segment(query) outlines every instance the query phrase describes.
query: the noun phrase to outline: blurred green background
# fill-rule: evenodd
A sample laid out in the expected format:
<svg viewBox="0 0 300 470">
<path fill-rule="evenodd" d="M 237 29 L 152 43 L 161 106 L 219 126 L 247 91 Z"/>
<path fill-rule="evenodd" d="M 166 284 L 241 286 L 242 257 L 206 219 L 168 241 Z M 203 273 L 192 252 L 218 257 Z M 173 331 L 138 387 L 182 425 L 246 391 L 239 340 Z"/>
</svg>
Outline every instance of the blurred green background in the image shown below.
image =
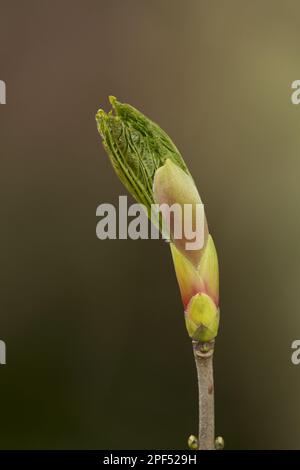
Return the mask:
<svg viewBox="0 0 300 470">
<path fill-rule="evenodd" d="M 0 78 L 7 83 L 7 105 L 0 107 L 1 272 L 0 337 L 7 344 L 7 365 L 0 367 L 0 393 L 1 407 L 0 448 L 185 449 L 188 434 L 197 432 L 197 399 L 196 376 L 190 341 L 185 330 L 181 302 L 168 247 L 163 241 L 97 240 L 95 208 L 103 202 L 117 203 L 119 195 L 126 193 L 114 173 L 97 134 L 94 116 L 100 106 L 108 109 L 107 95 L 111 94 L 134 105 L 161 125 L 176 142 L 193 174 L 206 207 L 210 228 L 219 251 L 222 321 L 215 352 L 216 432 L 224 436 L 227 449 L 300 448 L 300 367 L 291 365 L 291 341 L 300 338 L 299 263 L 299 235 L 300 108 L 291 104 L 291 82 L 300 78 L 300 5 L 298 1 L 125 0 L 39 1 L 0 0 Z"/>
</svg>

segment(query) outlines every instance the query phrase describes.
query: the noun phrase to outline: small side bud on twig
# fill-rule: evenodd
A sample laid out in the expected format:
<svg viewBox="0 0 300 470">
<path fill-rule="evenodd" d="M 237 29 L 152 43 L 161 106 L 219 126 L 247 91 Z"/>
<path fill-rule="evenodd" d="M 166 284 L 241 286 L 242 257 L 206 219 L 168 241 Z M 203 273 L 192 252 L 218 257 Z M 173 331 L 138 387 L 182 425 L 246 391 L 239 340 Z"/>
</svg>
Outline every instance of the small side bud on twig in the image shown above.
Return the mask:
<svg viewBox="0 0 300 470">
<path fill-rule="evenodd" d="M 225 445 L 225 444 L 224 440 L 222 436 L 218 436 L 215 440 L 215 449 L 218 450 L 223 450 Z"/>
<path fill-rule="evenodd" d="M 189 449 L 194 450 L 198 450 L 198 440 L 195 435 L 190 435 L 188 439 L 188 445 Z"/>
</svg>

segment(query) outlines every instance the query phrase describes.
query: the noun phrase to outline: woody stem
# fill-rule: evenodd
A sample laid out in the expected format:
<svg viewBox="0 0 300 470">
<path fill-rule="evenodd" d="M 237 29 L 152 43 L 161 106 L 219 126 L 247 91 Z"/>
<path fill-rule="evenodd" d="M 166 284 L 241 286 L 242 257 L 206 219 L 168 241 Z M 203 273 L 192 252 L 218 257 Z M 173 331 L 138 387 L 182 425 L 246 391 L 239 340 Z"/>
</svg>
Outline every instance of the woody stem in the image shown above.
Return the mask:
<svg viewBox="0 0 300 470">
<path fill-rule="evenodd" d="M 213 363 L 214 341 L 207 343 L 193 341 L 193 348 L 197 371 L 199 395 L 199 425 L 198 446 L 198 450 L 215 450 L 214 411 L 214 393 L 213 370 Z"/>
</svg>

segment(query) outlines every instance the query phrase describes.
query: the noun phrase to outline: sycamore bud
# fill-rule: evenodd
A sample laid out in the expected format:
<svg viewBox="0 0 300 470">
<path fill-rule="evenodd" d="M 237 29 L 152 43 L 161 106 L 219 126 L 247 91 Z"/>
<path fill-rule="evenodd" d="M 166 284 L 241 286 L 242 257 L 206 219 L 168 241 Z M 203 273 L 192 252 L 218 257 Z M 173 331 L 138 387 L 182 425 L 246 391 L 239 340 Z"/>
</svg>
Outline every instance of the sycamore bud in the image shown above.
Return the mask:
<svg viewBox="0 0 300 470">
<path fill-rule="evenodd" d="M 192 339 L 205 342 L 212 340 L 217 335 L 219 322 L 219 281 L 218 260 L 213 240 L 208 231 L 206 220 L 204 218 L 204 246 L 197 250 L 186 249 L 187 241 L 185 237 L 179 240 L 172 239 L 173 227 L 170 228 L 172 242 L 171 249 L 177 278 L 185 311 L 186 326 L 189 334 Z M 176 202 L 183 206 L 189 204 L 194 208 L 190 215 L 192 224 L 194 224 L 197 204 L 202 203 L 194 182 L 191 177 L 184 172 L 172 162 L 167 160 L 165 164 L 157 170 L 154 179 L 154 199 L 158 204 L 166 203 L 170 206 Z"/>
<path fill-rule="evenodd" d="M 149 216 L 151 212 L 151 204 L 155 203 L 170 207 L 174 204 L 179 205 L 182 209 L 183 218 L 189 218 L 191 226 L 195 228 L 196 239 L 198 234 L 198 214 L 196 208 L 202 204 L 198 191 L 181 155 L 169 136 L 156 124 L 130 105 L 120 103 L 113 97 L 109 97 L 113 108 L 109 113 L 99 110 L 96 116 L 98 130 L 102 138 L 104 147 L 120 180 L 137 201 L 146 206 Z M 219 323 L 219 278 L 217 253 L 203 212 L 202 236 L 202 245 L 194 247 L 184 231 L 181 238 L 175 237 L 173 219 L 169 219 L 168 231 L 171 241 L 171 250 L 178 282 L 185 312 L 186 327 L 191 338 L 197 341 L 208 342 L 216 337 Z M 187 206 L 191 209 L 187 213 Z"/>
</svg>

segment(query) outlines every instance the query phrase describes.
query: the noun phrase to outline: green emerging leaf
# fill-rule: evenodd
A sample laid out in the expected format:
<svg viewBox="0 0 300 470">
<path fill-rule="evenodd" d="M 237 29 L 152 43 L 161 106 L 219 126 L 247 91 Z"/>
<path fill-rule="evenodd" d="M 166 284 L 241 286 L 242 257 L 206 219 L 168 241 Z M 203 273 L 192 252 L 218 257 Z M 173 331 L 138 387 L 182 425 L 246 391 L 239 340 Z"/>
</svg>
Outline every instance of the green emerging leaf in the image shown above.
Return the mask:
<svg viewBox="0 0 300 470">
<path fill-rule="evenodd" d="M 154 203 L 153 194 L 153 181 L 156 170 L 163 165 L 168 158 L 172 161 L 188 174 L 190 174 L 182 157 L 175 145 L 166 133 L 156 124 L 136 109 L 130 105 L 118 102 L 115 97 L 109 97 L 112 109 L 109 113 L 105 113 L 101 108 L 96 115 L 96 119 L 98 130 L 102 138 L 104 147 L 109 156 L 113 166 L 117 174 L 124 185 L 137 201 L 145 205 L 150 212 L 150 205 Z"/>
</svg>

